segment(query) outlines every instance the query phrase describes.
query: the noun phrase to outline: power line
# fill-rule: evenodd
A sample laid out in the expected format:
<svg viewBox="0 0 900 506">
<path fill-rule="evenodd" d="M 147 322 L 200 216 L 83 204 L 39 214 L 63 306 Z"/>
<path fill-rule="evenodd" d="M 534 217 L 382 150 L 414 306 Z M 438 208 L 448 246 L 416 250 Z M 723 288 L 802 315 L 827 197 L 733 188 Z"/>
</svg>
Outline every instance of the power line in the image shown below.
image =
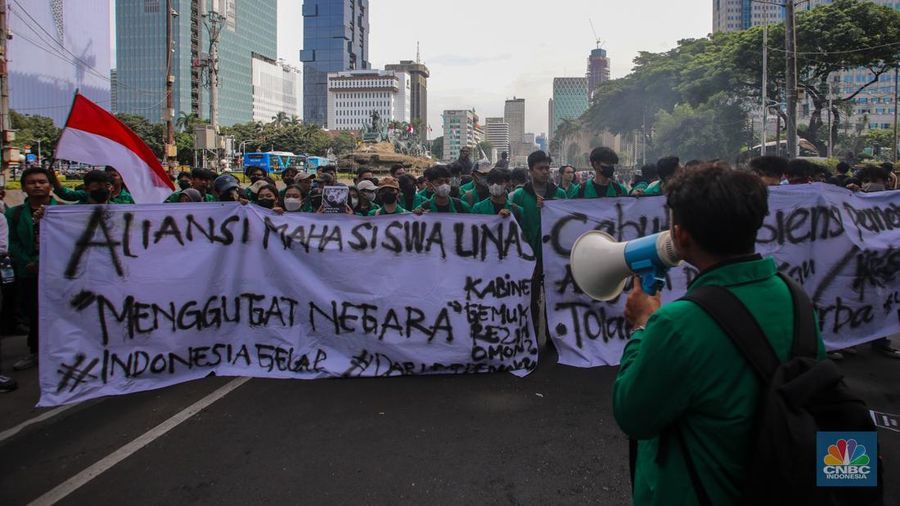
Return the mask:
<svg viewBox="0 0 900 506">
<path fill-rule="evenodd" d="M 823 56 L 845 54 L 849 54 L 868 51 L 876 49 L 880 49 L 888 47 L 900 46 L 900 42 L 896 42 L 894 43 L 889 43 L 881 45 L 873 46 L 851 50 L 839 51 L 799 51 L 794 53 L 798 55 L 818 55 Z M 767 49 L 783 53 L 789 53 L 785 49 L 776 47 L 770 47 Z"/>
</svg>

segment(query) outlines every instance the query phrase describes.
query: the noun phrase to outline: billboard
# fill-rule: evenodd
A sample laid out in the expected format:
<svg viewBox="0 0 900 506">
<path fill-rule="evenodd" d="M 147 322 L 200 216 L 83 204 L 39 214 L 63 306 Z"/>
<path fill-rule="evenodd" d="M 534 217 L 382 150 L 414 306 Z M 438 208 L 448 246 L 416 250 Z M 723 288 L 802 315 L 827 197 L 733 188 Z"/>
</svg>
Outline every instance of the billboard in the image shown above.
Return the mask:
<svg viewBox="0 0 900 506">
<path fill-rule="evenodd" d="M 84 8 L 84 2 L 69 0 L 8 0 L 9 24 L 13 37 L 8 41 L 10 108 L 24 114 L 48 116 L 60 127 L 65 121 L 76 89 L 96 103 L 107 109 L 111 108 L 110 77 L 111 60 L 110 27 L 110 6 L 108 0 L 92 0 L 89 8 Z"/>
</svg>

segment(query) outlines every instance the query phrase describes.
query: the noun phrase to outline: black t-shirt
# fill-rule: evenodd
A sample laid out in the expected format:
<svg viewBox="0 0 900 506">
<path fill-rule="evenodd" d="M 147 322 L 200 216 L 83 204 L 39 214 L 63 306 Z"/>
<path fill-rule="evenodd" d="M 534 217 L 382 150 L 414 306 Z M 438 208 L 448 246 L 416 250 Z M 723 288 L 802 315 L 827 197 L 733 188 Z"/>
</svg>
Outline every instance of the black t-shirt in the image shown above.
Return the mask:
<svg viewBox="0 0 900 506">
<path fill-rule="evenodd" d="M 442 206 L 436 203 L 435 201 L 435 206 L 437 210 L 437 212 L 442 213 L 451 213 L 451 209 L 450 200 L 446 205 Z"/>
<path fill-rule="evenodd" d="M 492 201 L 492 206 L 493 204 L 495 214 L 499 214 L 499 212 L 505 208 L 505 204 L 499 204 L 495 202 Z"/>
</svg>

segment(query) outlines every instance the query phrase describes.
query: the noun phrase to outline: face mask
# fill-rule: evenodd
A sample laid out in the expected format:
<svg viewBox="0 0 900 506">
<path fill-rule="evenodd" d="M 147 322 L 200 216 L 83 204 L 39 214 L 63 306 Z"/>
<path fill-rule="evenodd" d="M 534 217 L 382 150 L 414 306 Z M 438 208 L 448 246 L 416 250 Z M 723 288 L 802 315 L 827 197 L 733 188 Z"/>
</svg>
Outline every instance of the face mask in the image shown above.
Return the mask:
<svg viewBox="0 0 900 506">
<path fill-rule="evenodd" d="M 179 182 L 179 187 L 181 190 L 185 190 L 191 187 L 191 183 L 192 182 L 183 180 Z"/>
<path fill-rule="evenodd" d="M 608 178 L 612 178 L 615 172 L 615 168 L 611 166 L 603 166 L 601 169 L 601 173 L 604 177 Z"/>
<path fill-rule="evenodd" d="M 885 190 L 885 185 L 880 183 L 867 183 L 862 186 L 862 190 L 865 192 L 879 192 Z"/>
<path fill-rule="evenodd" d="M 275 201 L 271 199 L 261 199 L 257 201 L 258 206 L 270 209 L 274 208 Z"/>
<path fill-rule="evenodd" d="M 284 202 L 286 211 L 291 212 L 297 211 L 301 208 L 302 204 L 302 200 L 298 198 L 286 198 Z"/>
<path fill-rule="evenodd" d="M 365 197 L 369 202 L 374 202 L 375 200 L 375 192 L 367 191 L 363 192 L 361 192 L 361 195 Z"/>
<path fill-rule="evenodd" d="M 282 179 L 286 186 L 294 185 L 295 179 L 291 177 L 287 177 Z"/>
<path fill-rule="evenodd" d="M 435 188 L 435 192 L 434 192 L 436 196 L 444 198 L 449 196 L 451 191 L 451 186 L 448 184 L 444 184 Z"/>
<path fill-rule="evenodd" d="M 381 197 L 381 201 L 385 204 L 394 204 L 397 202 L 398 198 L 397 194 L 394 192 L 384 192 Z"/>
<path fill-rule="evenodd" d="M 507 193 L 505 185 L 497 184 L 493 184 L 489 186 L 489 191 L 492 197 L 498 197 L 502 195 L 506 195 Z"/>
<path fill-rule="evenodd" d="M 453 187 L 459 187 L 461 183 L 461 178 L 457 177 L 454 177 L 450 179 L 450 186 Z"/>
<path fill-rule="evenodd" d="M 350 204 L 351 208 L 356 208 L 358 204 L 358 198 L 356 197 L 352 197 L 351 195 L 350 200 Z"/>
<path fill-rule="evenodd" d="M 251 183 L 255 183 L 262 179 L 262 176 L 258 175 L 252 175 L 254 176 L 250 176 L 250 179 Z"/>
<path fill-rule="evenodd" d="M 89 194 L 92 200 L 95 202 L 101 203 L 106 202 L 109 197 L 110 193 L 108 189 L 104 188 L 100 189 L 92 190 Z"/>
</svg>

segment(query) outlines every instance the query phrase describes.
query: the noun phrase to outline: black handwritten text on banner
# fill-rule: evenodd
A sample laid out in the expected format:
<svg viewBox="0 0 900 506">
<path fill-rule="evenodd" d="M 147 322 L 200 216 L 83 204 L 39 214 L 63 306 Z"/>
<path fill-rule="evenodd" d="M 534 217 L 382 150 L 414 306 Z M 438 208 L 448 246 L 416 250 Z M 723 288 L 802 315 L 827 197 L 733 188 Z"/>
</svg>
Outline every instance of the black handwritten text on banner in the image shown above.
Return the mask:
<svg viewBox="0 0 900 506">
<path fill-rule="evenodd" d="M 803 285 L 816 304 L 823 337 L 828 349 L 839 349 L 873 340 L 900 331 L 900 191 L 860 194 L 822 184 L 772 187 L 769 201 L 770 213 L 757 237 L 757 252 L 774 257 L 779 268 Z M 544 236 L 543 252 L 549 333 L 559 351 L 560 363 L 585 367 L 618 364 L 630 331 L 624 319 L 624 295 L 608 303 L 594 301 L 582 293 L 574 283 L 569 268 L 569 255 L 572 244 L 584 232 L 594 229 L 604 230 L 622 242 L 668 229 L 669 219 L 664 197 L 548 201 L 542 215 Z M 698 272 L 689 265 L 683 264 L 669 272 L 667 288 L 663 292 L 663 302 L 679 299 Z"/>
<path fill-rule="evenodd" d="M 525 375 L 536 366 L 537 347 L 530 321 L 530 282 L 535 258 L 514 219 L 465 215 L 388 216 L 371 219 L 291 213 L 280 216 L 257 207 L 232 204 L 181 204 L 107 207 L 83 206 L 51 208 L 42 222 L 40 301 L 42 406 L 157 388 L 198 378 L 209 374 L 301 379 L 424 374 L 454 374 L 505 371 Z"/>
</svg>

